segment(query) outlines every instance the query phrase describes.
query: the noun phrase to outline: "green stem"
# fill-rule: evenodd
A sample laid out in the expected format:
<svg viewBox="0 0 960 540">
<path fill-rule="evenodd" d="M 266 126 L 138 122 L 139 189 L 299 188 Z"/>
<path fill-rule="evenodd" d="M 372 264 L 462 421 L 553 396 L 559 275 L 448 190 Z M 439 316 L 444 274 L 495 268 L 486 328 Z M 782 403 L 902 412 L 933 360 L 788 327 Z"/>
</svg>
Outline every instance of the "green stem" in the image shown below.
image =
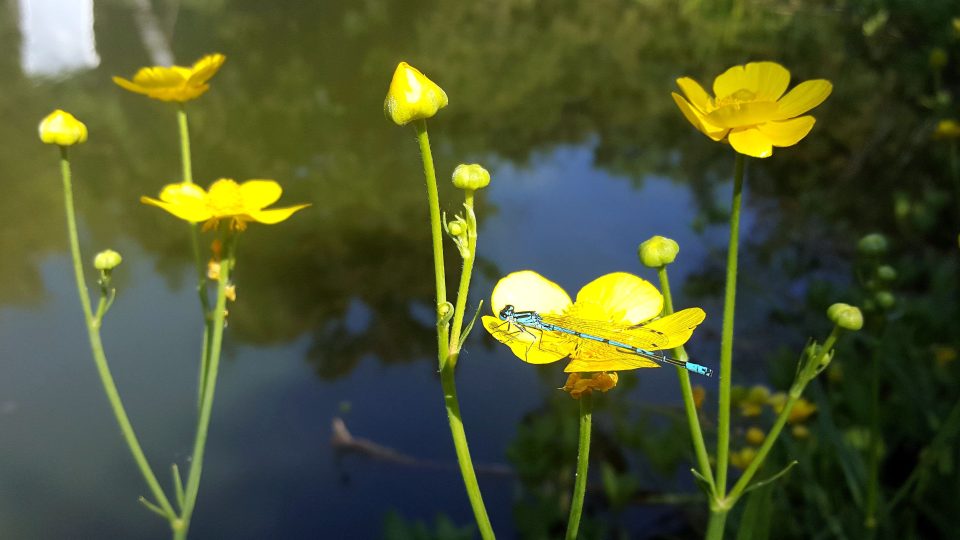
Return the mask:
<svg viewBox="0 0 960 540">
<path fill-rule="evenodd" d="M 716 495 L 719 499 L 725 498 L 729 460 L 732 363 L 732 355 L 738 255 L 739 227 L 745 160 L 743 154 L 737 153 L 736 157 L 730 220 L 730 228 L 721 341 L 719 395 L 717 458 Z"/>
<path fill-rule="evenodd" d="M 880 421 L 879 414 L 880 405 L 879 398 L 879 359 L 881 347 L 876 347 L 872 355 L 870 369 L 870 436 L 866 493 L 864 525 L 869 535 L 874 536 L 877 524 L 877 510 L 879 494 Z"/>
<path fill-rule="evenodd" d="M 685 412 L 700 473 L 708 482 L 710 486 L 714 487 L 713 471 L 709 463 L 709 459 L 693 394 L 689 373 L 685 368 L 677 366 L 676 370 L 681 387 L 681 394 L 683 398 Z M 664 306 L 663 315 L 674 313 L 671 291 L 666 266 L 658 268 L 658 275 L 664 299 Z M 674 353 L 678 359 L 686 361 L 688 357 L 684 347 L 680 346 L 674 349 Z"/>
<path fill-rule="evenodd" d="M 206 271 L 200 248 L 200 224 L 190 223 L 191 250 L 197 275 L 197 293 L 200 301 L 204 319 L 204 330 L 201 362 L 199 367 L 198 384 L 198 408 L 201 408 L 204 398 L 204 390 L 209 367 L 210 335 L 212 328 L 209 299 L 207 295 L 206 281 Z M 177 109 L 183 182 L 193 184 L 191 150 L 187 113 L 184 103 L 179 103 Z"/>
<path fill-rule="evenodd" d="M 441 369 L 448 358 L 449 328 L 448 319 L 442 311 L 447 304 L 442 238 L 442 229 L 439 202 L 438 190 L 431 149 L 425 121 L 421 119 L 416 121 L 414 125 L 421 153 L 426 184 L 430 217 L 436 292 L 436 297 L 439 361 Z"/>
<path fill-rule="evenodd" d="M 482 538 L 486 540 L 495 538 L 481 495 L 470 455 L 459 406 L 454 374 L 457 354 L 451 355 L 449 334 L 450 328 L 450 314 L 444 311 L 450 306 L 447 301 L 442 240 L 443 239 L 439 203 L 438 189 L 430 144 L 425 121 L 421 119 L 414 124 L 421 153 L 426 184 L 430 217 L 436 291 L 438 356 L 442 388 L 452 437 L 461 473 L 474 515 Z M 458 298 L 458 304 L 466 300 L 466 290 L 469 286 L 469 274 L 467 280 L 461 279 L 462 292 Z M 459 319 L 462 324 L 462 315 Z"/>
<path fill-rule="evenodd" d="M 67 149 L 61 146 L 61 168 L 68 233 L 77 289 L 85 320 L 91 349 L 97 370 L 106 395 L 130 452 L 136 463 L 154 498 L 169 519 L 174 519 L 175 512 L 157 480 L 141 447 L 127 415 L 107 362 L 100 334 L 100 320 L 95 317 L 92 311 L 82 264 L 73 198 L 71 172 Z"/>
<path fill-rule="evenodd" d="M 705 536 L 706 540 L 723 540 L 725 524 L 729 509 L 717 509 L 711 508 L 711 513 L 708 522 L 707 530 Z"/>
<path fill-rule="evenodd" d="M 478 484 L 461 418 L 454 375 L 454 367 L 452 363 L 448 363 L 441 368 L 440 375 L 449 424 L 457 458 L 468 496 L 481 536 L 485 540 L 494 539 L 495 536 L 484 505 Z"/>
<path fill-rule="evenodd" d="M 592 392 L 585 392 L 580 399 L 579 422 L 579 436 L 577 466 L 575 482 L 565 540 L 575 540 L 577 537 L 581 518 L 588 473 L 590 445 L 592 422 Z"/>
<path fill-rule="evenodd" d="M 791 388 L 786 401 L 776 420 L 753 459 L 744 471 L 726 498 L 727 508 L 732 508 L 739 498 L 747 488 L 756 473 L 763 464 L 767 456 L 778 438 L 789 418 L 792 410 L 804 391 L 812 376 L 801 375 Z M 821 353 L 815 358 L 810 358 L 807 364 L 800 369 L 815 370 L 822 362 L 824 355 L 830 354 L 841 332 L 836 325 L 820 349 Z"/>
<path fill-rule="evenodd" d="M 234 262 L 235 235 L 227 231 L 217 284 L 216 305 L 213 312 L 208 371 L 206 378 L 196 432 L 189 473 L 185 489 L 183 510 L 174 527 L 174 538 L 178 540 L 186 538 L 197 499 L 202 471 L 205 450 L 216 386 L 222 346 L 226 301 L 226 289 Z"/>
</svg>

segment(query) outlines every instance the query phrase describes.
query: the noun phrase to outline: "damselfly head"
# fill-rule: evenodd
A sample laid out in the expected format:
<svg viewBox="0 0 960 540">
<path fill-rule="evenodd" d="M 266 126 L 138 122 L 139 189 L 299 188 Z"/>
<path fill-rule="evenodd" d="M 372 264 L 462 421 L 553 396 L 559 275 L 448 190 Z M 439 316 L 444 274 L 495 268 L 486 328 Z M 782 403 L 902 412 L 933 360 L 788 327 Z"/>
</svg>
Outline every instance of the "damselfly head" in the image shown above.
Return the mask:
<svg viewBox="0 0 960 540">
<path fill-rule="evenodd" d="M 511 319 L 515 313 L 515 309 L 513 305 L 506 305 L 499 313 L 499 319 L 505 321 Z"/>
</svg>

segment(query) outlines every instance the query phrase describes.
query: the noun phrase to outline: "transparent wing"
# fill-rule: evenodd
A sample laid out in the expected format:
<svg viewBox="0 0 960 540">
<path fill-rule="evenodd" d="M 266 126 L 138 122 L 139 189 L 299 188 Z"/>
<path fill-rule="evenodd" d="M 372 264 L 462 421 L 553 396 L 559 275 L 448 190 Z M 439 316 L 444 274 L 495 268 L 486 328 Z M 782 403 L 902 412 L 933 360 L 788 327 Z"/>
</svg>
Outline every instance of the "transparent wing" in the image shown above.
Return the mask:
<svg viewBox="0 0 960 540">
<path fill-rule="evenodd" d="M 483 322 L 488 331 L 494 338 L 508 346 L 521 359 L 530 363 L 541 364 L 553 362 L 570 355 L 575 348 L 577 339 L 573 336 L 561 333 L 546 331 L 514 324 L 506 321 L 496 321 L 491 317 L 485 317 Z"/>
<path fill-rule="evenodd" d="M 654 368 L 662 366 L 655 361 L 605 343 L 588 340 L 579 339 L 575 352 L 571 355 L 573 359 L 565 368 L 565 372 L 580 372 L 617 371 L 641 368 Z"/>
</svg>

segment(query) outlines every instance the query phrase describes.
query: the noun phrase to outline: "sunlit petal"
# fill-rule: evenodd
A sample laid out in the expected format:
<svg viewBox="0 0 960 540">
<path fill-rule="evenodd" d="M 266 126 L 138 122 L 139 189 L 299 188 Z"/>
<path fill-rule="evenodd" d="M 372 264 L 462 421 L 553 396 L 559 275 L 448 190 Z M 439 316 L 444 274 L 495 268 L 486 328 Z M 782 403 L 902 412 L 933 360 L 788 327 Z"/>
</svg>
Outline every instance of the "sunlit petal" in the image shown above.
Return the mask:
<svg viewBox="0 0 960 540">
<path fill-rule="evenodd" d="M 774 113 L 778 110 L 777 104 L 771 101 L 763 101 L 761 102 L 752 102 L 727 105 L 718 108 L 706 116 L 706 120 L 711 124 L 725 128 L 735 128 L 749 126 L 769 121 Z"/>
<path fill-rule="evenodd" d="M 659 315 L 662 309 L 663 298 L 659 291 L 649 282 L 637 276 L 622 271 L 602 276 L 587 284 L 578 292 L 575 307 L 577 317 L 616 322 L 624 324 L 638 324 Z"/>
<path fill-rule="evenodd" d="M 254 221 L 265 224 L 275 224 L 283 221 L 287 219 L 293 214 L 298 211 L 311 205 L 309 204 L 301 204 L 293 206 L 273 209 L 250 212 L 248 214 Z"/>
<path fill-rule="evenodd" d="M 282 188 L 278 182 L 271 180 L 267 180 L 255 179 L 246 181 L 239 185 L 240 194 L 244 201 L 246 206 L 256 208 L 263 208 L 279 200 L 282 194 Z"/>
<path fill-rule="evenodd" d="M 757 101 L 774 101 L 780 97 L 789 85 L 790 77 L 789 71 L 777 63 L 767 61 L 765 62 L 754 62 L 744 65 L 734 66 L 730 68 L 714 80 L 713 91 L 718 100 L 747 89 L 752 94 Z"/>
<path fill-rule="evenodd" d="M 757 129 L 770 141 L 773 146 L 782 147 L 786 147 L 794 145 L 806 136 L 815 124 L 815 120 L 813 116 L 806 115 L 801 117 L 779 122 L 770 122 L 763 124 L 757 126 Z"/>
<path fill-rule="evenodd" d="M 755 127 L 750 128 L 731 130 L 728 136 L 729 144 L 739 153 L 758 158 L 765 158 L 772 155 L 772 144 L 770 140 Z"/>
<path fill-rule="evenodd" d="M 817 79 L 803 82 L 795 87 L 778 101 L 778 111 L 772 116 L 771 120 L 781 120 L 796 117 L 823 103 L 832 92 L 832 85 L 829 81 L 822 79 Z"/>
<path fill-rule="evenodd" d="M 218 53 L 205 56 L 196 62 L 192 67 L 191 72 L 188 76 L 188 83 L 194 85 L 199 85 L 205 83 L 216 74 L 227 58 L 223 55 Z"/>
<path fill-rule="evenodd" d="M 485 329 L 496 339 L 509 347 L 515 356 L 528 363 L 539 364 L 551 363 L 568 356 L 573 349 L 574 345 L 569 339 L 564 342 L 555 339 L 545 344 L 541 344 L 542 332 L 535 330 L 525 331 L 516 326 L 492 316 L 483 316 L 481 321 Z"/>
<path fill-rule="evenodd" d="M 657 344 L 660 349 L 671 349 L 684 344 L 692 334 L 694 329 L 705 319 L 706 315 L 701 308 L 688 308 L 648 323 L 642 328 L 659 331 L 663 334 L 665 341 Z"/>
<path fill-rule="evenodd" d="M 727 133 L 727 129 L 715 126 L 709 123 L 703 115 L 684 98 L 676 93 L 672 93 L 672 97 L 688 121 L 696 127 L 700 131 L 712 139 L 716 141 L 722 140 Z"/>
<path fill-rule="evenodd" d="M 506 305 L 513 305 L 519 311 L 536 311 L 542 314 L 562 314 L 572 303 L 570 297 L 560 286 L 533 271 L 526 270 L 512 273 L 501 279 L 494 288 L 491 297 L 491 307 L 494 314 L 498 314 Z"/>
<path fill-rule="evenodd" d="M 709 113 L 713 108 L 712 100 L 709 95 L 697 81 L 688 77 L 678 78 L 676 82 L 692 106 L 699 110 L 702 113 Z"/>
</svg>

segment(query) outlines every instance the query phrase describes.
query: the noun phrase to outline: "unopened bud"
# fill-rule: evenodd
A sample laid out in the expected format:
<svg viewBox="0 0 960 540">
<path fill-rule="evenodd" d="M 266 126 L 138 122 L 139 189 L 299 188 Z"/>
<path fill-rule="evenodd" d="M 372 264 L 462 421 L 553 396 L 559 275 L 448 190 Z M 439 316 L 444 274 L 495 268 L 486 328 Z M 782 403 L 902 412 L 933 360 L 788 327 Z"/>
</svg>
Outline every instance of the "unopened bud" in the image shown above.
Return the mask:
<svg viewBox="0 0 960 540">
<path fill-rule="evenodd" d="M 641 261 L 645 266 L 652 268 L 659 268 L 671 263 L 674 261 L 679 251 L 679 247 L 678 243 L 671 239 L 657 235 L 641 243 L 638 249 L 638 254 Z"/>
<path fill-rule="evenodd" d="M 477 190 L 488 186 L 490 182 L 490 175 L 488 171 L 478 164 L 460 164 L 455 169 L 452 176 L 452 181 L 454 186 L 460 189 L 469 190 Z"/>
<path fill-rule="evenodd" d="M 835 303 L 828 308 L 827 313 L 828 318 L 838 326 L 847 330 L 856 331 L 861 329 L 863 325 L 863 317 L 859 308 L 843 303 Z"/>
<path fill-rule="evenodd" d="M 97 270 L 106 271 L 110 271 L 122 263 L 122 257 L 118 252 L 109 249 L 97 253 L 94 258 L 94 266 Z"/>
</svg>

